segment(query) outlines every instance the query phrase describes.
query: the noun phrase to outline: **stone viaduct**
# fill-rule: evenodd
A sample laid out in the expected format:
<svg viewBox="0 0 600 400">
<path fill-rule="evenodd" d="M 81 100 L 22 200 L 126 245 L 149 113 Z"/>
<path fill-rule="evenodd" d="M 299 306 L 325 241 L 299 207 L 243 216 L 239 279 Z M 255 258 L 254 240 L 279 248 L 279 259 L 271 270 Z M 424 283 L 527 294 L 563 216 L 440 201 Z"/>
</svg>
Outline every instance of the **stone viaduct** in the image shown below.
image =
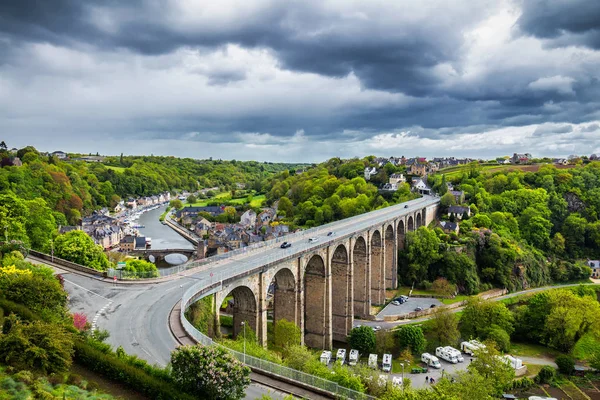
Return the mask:
<svg viewBox="0 0 600 400">
<path fill-rule="evenodd" d="M 372 305 L 382 305 L 386 299 L 386 289 L 397 288 L 397 250 L 404 248 L 406 232 L 428 224 L 436 218 L 438 201 L 416 209 L 401 210 L 383 223 L 372 225 L 365 229 L 327 237 L 320 244 L 278 260 L 242 276 L 238 276 L 222 281 L 222 287 L 214 295 L 213 306 L 215 318 L 213 334 L 220 334 L 220 307 L 227 297 L 232 296 L 233 332 L 234 336 L 240 335 L 244 322 L 256 332 L 259 342 L 266 346 L 267 340 L 267 320 L 272 318 L 273 322 L 283 319 L 294 322 L 301 330 L 303 343 L 312 348 L 331 349 L 333 340 L 344 342 L 353 326 L 354 317 L 369 318 Z"/>
</svg>

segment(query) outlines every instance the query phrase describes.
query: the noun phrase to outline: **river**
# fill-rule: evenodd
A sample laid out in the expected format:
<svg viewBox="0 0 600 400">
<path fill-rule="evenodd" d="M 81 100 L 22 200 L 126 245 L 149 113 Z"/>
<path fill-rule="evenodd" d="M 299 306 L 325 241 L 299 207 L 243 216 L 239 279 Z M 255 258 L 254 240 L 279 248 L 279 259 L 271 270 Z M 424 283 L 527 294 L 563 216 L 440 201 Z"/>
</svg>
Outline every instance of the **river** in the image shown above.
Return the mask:
<svg viewBox="0 0 600 400">
<path fill-rule="evenodd" d="M 151 249 L 194 249 L 194 245 L 185 239 L 168 226 L 162 224 L 159 220 L 160 215 L 164 212 L 167 206 L 165 205 L 153 210 L 149 211 L 142 214 L 137 222 L 139 224 L 145 226 L 145 228 L 140 228 L 139 231 L 141 236 L 152 238 Z"/>
</svg>

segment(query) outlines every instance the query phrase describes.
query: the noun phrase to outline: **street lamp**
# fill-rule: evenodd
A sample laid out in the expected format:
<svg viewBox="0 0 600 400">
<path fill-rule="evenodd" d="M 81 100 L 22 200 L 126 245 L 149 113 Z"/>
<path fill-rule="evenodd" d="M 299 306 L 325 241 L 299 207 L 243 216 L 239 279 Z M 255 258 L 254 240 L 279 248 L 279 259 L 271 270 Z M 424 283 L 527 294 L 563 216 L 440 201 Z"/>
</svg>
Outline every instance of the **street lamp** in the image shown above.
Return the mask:
<svg viewBox="0 0 600 400">
<path fill-rule="evenodd" d="M 241 324 L 243 327 L 243 335 L 244 339 L 243 346 L 243 359 L 244 365 L 246 362 L 246 343 L 245 326 L 246 326 L 245 321 L 242 321 Z"/>
<path fill-rule="evenodd" d="M 51 262 L 54 262 L 53 255 L 54 257 L 53 241 L 54 240 L 50 239 L 51 249 Z"/>
<path fill-rule="evenodd" d="M 400 363 L 400 364 L 402 367 L 402 384 L 401 382 L 402 387 L 402 391 L 404 394 L 404 388 L 405 384 L 404 379 L 404 368 L 405 364 L 404 363 Z"/>
</svg>

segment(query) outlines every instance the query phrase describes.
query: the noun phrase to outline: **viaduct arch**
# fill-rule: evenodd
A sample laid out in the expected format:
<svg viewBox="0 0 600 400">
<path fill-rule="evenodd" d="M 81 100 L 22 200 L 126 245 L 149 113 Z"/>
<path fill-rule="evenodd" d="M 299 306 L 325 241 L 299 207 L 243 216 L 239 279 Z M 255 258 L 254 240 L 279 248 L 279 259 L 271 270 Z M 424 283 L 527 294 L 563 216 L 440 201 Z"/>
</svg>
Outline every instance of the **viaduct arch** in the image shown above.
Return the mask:
<svg viewBox="0 0 600 400">
<path fill-rule="evenodd" d="M 406 210 L 397 206 L 399 212 L 374 223 L 367 219 L 368 214 L 360 219 L 366 221 L 362 225 L 352 224 L 354 229 L 332 235 L 321 235 L 321 241 L 308 245 L 305 237 L 294 243 L 290 251 L 273 247 L 274 259 L 266 264 L 258 264 L 253 268 L 221 280 L 213 290 L 217 333 L 220 307 L 225 298 L 232 295 L 233 301 L 229 308 L 234 317 L 233 335 L 237 336 L 241 331 L 243 322 L 255 331 L 261 344 L 267 345 L 267 321 L 270 314 L 274 323 L 283 319 L 293 322 L 300 328 L 303 343 L 310 347 L 331 350 L 333 340 L 345 341 L 352 328 L 355 317 L 369 318 L 372 306 L 382 304 L 386 301 L 386 289 L 397 288 L 397 250 L 405 248 L 405 233 L 428 224 L 436 213 L 439 201 L 429 201 L 424 207 Z M 309 249 L 294 252 L 297 243 L 301 243 Z M 194 301 L 203 296 L 197 293 L 190 296 Z M 189 307 L 191 300 L 184 307 Z"/>
</svg>

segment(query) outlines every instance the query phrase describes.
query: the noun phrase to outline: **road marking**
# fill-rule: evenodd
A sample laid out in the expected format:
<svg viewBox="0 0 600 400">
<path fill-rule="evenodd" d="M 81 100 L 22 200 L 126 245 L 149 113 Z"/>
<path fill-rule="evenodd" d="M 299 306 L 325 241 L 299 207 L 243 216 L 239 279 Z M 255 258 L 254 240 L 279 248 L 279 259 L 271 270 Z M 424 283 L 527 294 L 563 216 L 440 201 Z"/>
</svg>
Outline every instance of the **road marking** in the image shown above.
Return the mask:
<svg viewBox="0 0 600 400">
<path fill-rule="evenodd" d="M 109 299 L 108 303 L 103 306 L 95 315 L 92 322 L 92 332 L 96 330 L 97 328 L 97 322 L 101 314 L 105 312 L 106 308 L 110 306 L 112 303 L 111 299 L 110 301 Z"/>
<path fill-rule="evenodd" d="M 69 283 L 86 291 L 104 299 L 108 301 L 112 302 L 111 300 L 95 292 L 84 287 L 66 279 L 64 279 L 64 281 Z"/>
</svg>

